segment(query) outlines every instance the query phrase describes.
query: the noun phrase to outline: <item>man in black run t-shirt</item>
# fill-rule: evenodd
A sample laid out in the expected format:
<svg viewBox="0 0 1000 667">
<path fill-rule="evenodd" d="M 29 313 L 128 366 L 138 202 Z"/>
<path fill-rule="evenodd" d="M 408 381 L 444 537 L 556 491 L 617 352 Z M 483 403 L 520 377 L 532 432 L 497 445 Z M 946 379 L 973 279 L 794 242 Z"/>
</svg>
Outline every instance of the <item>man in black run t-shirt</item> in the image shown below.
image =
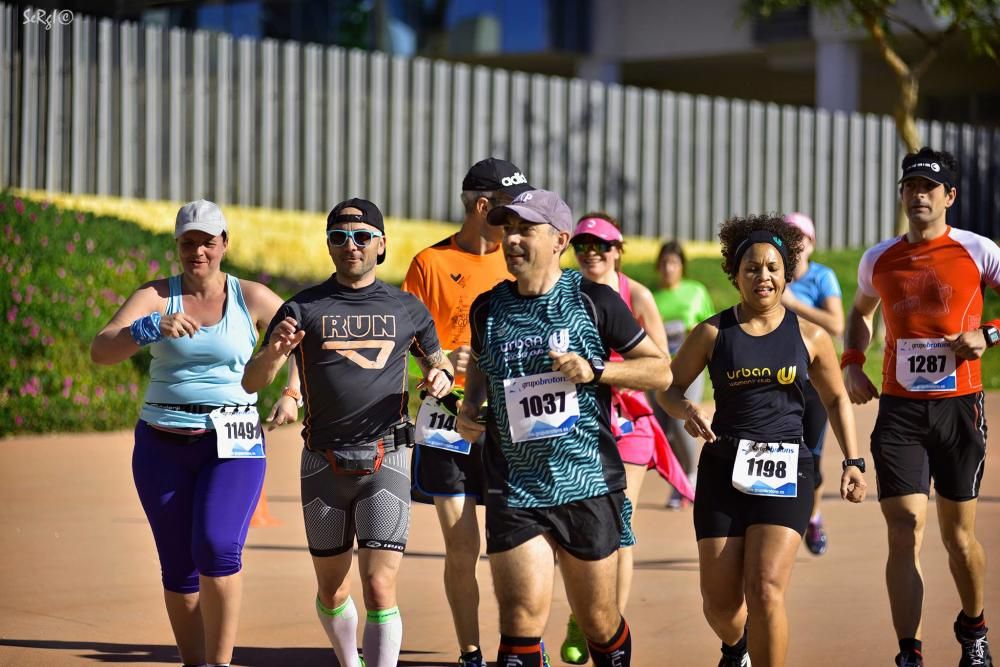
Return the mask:
<svg viewBox="0 0 1000 667">
<path fill-rule="evenodd" d="M 409 455 L 406 449 L 412 442 L 412 428 L 407 415 L 407 351 L 419 360 L 425 377 L 420 386 L 436 397 L 447 395 L 453 384 L 453 367 L 443 353 L 429 312 L 415 297 L 376 279 L 376 265 L 384 261 L 386 244 L 382 214 L 372 202 L 352 198 L 334 207 L 327 220 L 327 247 L 337 271 L 325 282 L 302 291 L 283 305 L 271 323 L 262 346 L 247 365 L 242 385 L 254 392 L 269 384 L 288 355 L 294 353 L 301 380 L 305 410 L 301 472 L 302 502 L 308 543 L 318 581 L 317 614 L 343 667 L 357 667 L 357 611 L 345 583 L 352 561 L 352 547 L 357 536 L 360 570 L 365 600 L 369 602 L 362 649 L 368 665 L 396 665 L 401 649 L 402 624 L 396 600 L 395 582 L 409 528 Z"/>
</svg>

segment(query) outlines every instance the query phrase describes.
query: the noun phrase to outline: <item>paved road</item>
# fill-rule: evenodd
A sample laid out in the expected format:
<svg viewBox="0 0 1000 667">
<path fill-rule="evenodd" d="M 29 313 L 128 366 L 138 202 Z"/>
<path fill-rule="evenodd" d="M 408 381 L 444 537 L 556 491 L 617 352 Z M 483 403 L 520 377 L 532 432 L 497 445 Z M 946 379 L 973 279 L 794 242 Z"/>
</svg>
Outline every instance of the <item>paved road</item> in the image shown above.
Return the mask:
<svg viewBox="0 0 1000 667">
<path fill-rule="evenodd" d="M 130 479 L 131 433 L 14 438 L 0 444 L 0 665 L 179 664 L 161 598 L 158 566 L 152 539 Z M 830 538 L 830 553 L 817 559 L 802 549 L 794 572 L 789 600 L 792 637 L 788 665 L 889 666 L 896 650 L 882 578 L 886 548 L 881 515 L 875 501 L 854 507 L 831 497 L 825 506 Z M 296 428 L 287 428 L 270 438 L 267 489 L 272 514 L 283 521 L 283 526 L 252 529 L 245 554 L 245 594 L 235 664 L 259 666 L 332 665 L 335 660 L 313 611 L 315 588 L 301 521 L 297 473 L 300 447 Z M 634 638 L 635 666 L 709 666 L 718 662 L 718 643 L 701 616 L 696 554 L 690 510 L 675 513 L 662 508 L 668 488 L 651 472 L 644 487 L 637 519 L 637 570 L 628 615 Z M 403 666 L 453 665 L 457 654 L 442 584 L 442 544 L 433 509 L 415 506 L 408 553 L 401 572 L 400 605 L 404 620 Z M 922 558 L 926 581 L 924 641 L 928 665 L 956 664 L 958 656 L 950 628 L 958 607 L 934 517 L 930 519 Z M 994 447 L 989 457 L 978 521 L 979 534 L 994 562 L 1000 561 L 1000 459 Z M 481 568 L 483 644 L 487 655 L 496 655 L 497 617 L 486 560 Z M 568 605 L 558 584 L 546 642 L 557 653 Z M 1000 621 L 1000 569 L 989 568 L 987 602 L 996 626 Z M 862 446 L 866 449 L 874 411 L 868 407 L 857 410 Z M 986 399 L 990 423 L 1000 426 L 1000 393 Z M 838 479 L 839 454 L 825 459 L 826 478 Z"/>
</svg>

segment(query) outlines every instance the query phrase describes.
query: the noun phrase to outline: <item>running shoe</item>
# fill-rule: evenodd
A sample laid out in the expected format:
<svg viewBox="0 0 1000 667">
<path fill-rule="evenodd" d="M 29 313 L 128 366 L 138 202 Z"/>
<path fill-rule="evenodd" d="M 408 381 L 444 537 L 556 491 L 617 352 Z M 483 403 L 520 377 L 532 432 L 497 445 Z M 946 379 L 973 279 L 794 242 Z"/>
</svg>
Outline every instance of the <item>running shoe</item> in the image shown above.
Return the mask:
<svg viewBox="0 0 1000 667">
<path fill-rule="evenodd" d="M 674 511 L 680 511 L 690 505 L 690 501 L 683 497 L 678 491 L 674 490 L 666 504 L 667 509 Z"/>
<path fill-rule="evenodd" d="M 477 658 L 467 659 L 463 659 L 460 655 L 458 662 L 458 667 L 488 667 L 488 665 L 484 658 L 481 656 Z"/>
<path fill-rule="evenodd" d="M 962 652 L 959 667 L 992 667 L 993 663 L 986 634 L 987 630 L 984 625 L 982 630 L 969 632 L 961 627 L 959 620 L 956 620 L 954 626 L 955 635 L 962 648 Z"/>
<path fill-rule="evenodd" d="M 739 657 L 735 656 L 731 656 L 724 654 L 720 660 L 718 667 L 751 667 L 751 662 L 749 653 L 745 652 Z"/>
<path fill-rule="evenodd" d="M 566 637 L 561 646 L 560 655 L 563 662 L 574 665 L 581 665 L 586 664 L 589 660 L 589 652 L 586 637 L 576 622 L 574 617 L 571 613 L 567 625 Z"/>
<path fill-rule="evenodd" d="M 822 518 L 818 518 L 814 521 L 810 521 L 805 536 L 806 545 L 811 553 L 818 556 L 823 554 L 827 551 L 828 539 L 823 525 Z"/>
<path fill-rule="evenodd" d="M 922 654 L 916 651 L 905 651 L 896 655 L 895 660 L 896 667 L 923 667 L 923 663 Z"/>
</svg>

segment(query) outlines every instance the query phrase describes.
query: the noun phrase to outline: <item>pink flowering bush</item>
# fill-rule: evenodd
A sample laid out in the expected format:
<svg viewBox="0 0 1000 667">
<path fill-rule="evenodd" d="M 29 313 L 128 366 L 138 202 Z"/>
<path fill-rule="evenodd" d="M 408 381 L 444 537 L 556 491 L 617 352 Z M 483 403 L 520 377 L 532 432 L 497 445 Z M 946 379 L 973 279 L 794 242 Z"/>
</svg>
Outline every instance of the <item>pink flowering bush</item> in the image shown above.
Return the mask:
<svg viewBox="0 0 1000 667">
<path fill-rule="evenodd" d="M 99 366 L 91 362 L 89 350 L 92 339 L 133 291 L 147 281 L 167 277 L 169 268 L 176 268 L 176 248 L 169 234 L 153 234 L 126 220 L 67 211 L 0 191 L 0 313 L 5 317 L 0 328 L 0 349 L 6 359 L 0 379 L 0 436 L 21 433 L 109 430 L 132 428 L 137 418 L 148 378 L 149 352 L 141 351 L 129 360 L 113 366 Z M 282 385 L 279 381 L 261 397 L 260 404 L 269 410 Z M 287 281 L 271 287 L 288 296 L 299 287 Z M 223 269 L 242 277 L 255 278 L 257 273 L 227 265 Z"/>
</svg>

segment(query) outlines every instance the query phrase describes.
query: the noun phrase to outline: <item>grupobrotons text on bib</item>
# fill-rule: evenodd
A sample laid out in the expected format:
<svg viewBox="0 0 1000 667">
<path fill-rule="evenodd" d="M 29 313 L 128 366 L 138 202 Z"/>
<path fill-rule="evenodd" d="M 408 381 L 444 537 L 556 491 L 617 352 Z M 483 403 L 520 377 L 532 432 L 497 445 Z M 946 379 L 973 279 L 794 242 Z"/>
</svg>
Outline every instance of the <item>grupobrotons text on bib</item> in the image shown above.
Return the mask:
<svg viewBox="0 0 1000 667">
<path fill-rule="evenodd" d="M 423 399 L 417 415 L 414 434 L 414 439 L 418 444 L 468 455 L 471 448 L 471 443 L 461 437 L 455 430 L 456 416 L 444 407 L 437 399 L 428 395 Z"/>
<path fill-rule="evenodd" d="M 558 371 L 516 378 L 504 379 L 504 395 L 511 436 L 514 443 L 562 436 L 572 431 L 580 416 L 576 385 Z"/>
<path fill-rule="evenodd" d="M 911 338 L 896 340 L 896 381 L 907 390 L 912 392 L 933 391 L 956 391 L 957 385 L 955 355 L 948 342 L 942 338 Z"/>
<path fill-rule="evenodd" d="M 263 434 L 258 413 L 254 406 L 245 407 L 225 407 L 214 410 L 209 415 L 215 428 L 217 437 L 217 453 L 219 458 L 265 458 Z"/>
<path fill-rule="evenodd" d="M 798 443 L 771 443 L 740 439 L 738 443 L 737 453 L 732 474 L 732 486 L 741 492 L 750 495 L 797 498 L 797 485 Z"/>
</svg>

